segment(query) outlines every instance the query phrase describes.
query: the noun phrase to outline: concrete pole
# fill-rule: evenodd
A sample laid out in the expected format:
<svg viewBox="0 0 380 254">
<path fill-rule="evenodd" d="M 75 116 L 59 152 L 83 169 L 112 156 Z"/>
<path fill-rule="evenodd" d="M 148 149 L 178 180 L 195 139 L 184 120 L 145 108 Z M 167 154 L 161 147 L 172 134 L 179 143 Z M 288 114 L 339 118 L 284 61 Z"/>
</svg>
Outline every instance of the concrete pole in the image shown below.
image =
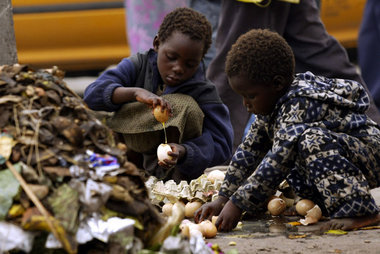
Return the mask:
<svg viewBox="0 0 380 254">
<path fill-rule="evenodd" d="M 14 64 L 18 62 L 17 53 L 14 30 L 13 21 L 12 9 L 11 0 L 0 0 L 0 65 L 10 65 Z"/>
</svg>

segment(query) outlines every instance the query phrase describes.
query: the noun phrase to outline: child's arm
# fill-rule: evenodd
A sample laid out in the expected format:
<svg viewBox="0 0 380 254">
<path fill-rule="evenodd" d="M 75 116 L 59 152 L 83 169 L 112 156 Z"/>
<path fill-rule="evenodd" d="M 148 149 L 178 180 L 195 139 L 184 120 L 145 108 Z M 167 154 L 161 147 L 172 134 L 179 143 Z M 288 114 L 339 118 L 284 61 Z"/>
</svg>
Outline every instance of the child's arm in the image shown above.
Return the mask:
<svg viewBox="0 0 380 254">
<path fill-rule="evenodd" d="M 171 111 L 170 106 L 170 104 L 165 100 L 163 98 L 156 95 L 143 88 L 135 87 L 117 87 L 114 91 L 112 95 L 111 101 L 115 104 L 123 104 L 128 102 L 137 101 L 141 102 L 148 105 L 153 108 L 159 105 L 161 105 L 164 109 L 167 108 Z"/>
<path fill-rule="evenodd" d="M 84 100 L 89 107 L 94 110 L 99 110 L 112 112 L 118 110 L 122 104 L 116 104 L 112 101 L 112 97 L 115 89 L 121 87 L 134 87 L 134 83 L 136 82 L 136 74 L 135 68 L 132 62 L 127 58 L 121 61 L 114 69 L 110 69 L 101 74 L 98 79 L 97 79 L 85 89 L 84 94 Z"/>
<path fill-rule="evenodd" d="M 269 142 L 269 140 L 265 128 L 264 122 L 258 117 L 249 131 L 242 144 L 238 147 L 227 171 L 224 181 L 220 190 L 218 199 L 213 202 L 204 205 L 195 213 L 195 220 L 199 222 L 203 220 L 211 218 L 214 215 L 219 215 L 216 225 L 219 231 L 227 231 L 232 230 L 240 219 L 243 209 L 233 203 L 230 198 L 240 186 L 244 185 L 247 178 L 252 175 L 258 164 L 268 150 L 269 146 L 262 145 Z"/>
<path fill-rule="evenodd" d="M 274 194 L 280 184 L 288 175 L 291 169 L 294 168 L 297 154 L 297 145 L 299 136 L 307 127 L 307 123 L 288 122 L 285 120 L 288 116 L 285 112 L 278 113 L 281 117 L 277 119 L 273 140 L 270 148 L 252 175 L 250 175 L 242 185 L 238 186 L 237 190 L 230 195 L 230 200 L 236 205 L 244 210 L 252 212 L 261 210 L 265 205 L 269 197 Z M 244 166 L 245 161 L 250 160 L 244 155 L 242 153 L 240 158 L 236 158 L 231 162 L 232 168 L 240 169 L 245 167 Z M 224 186 L 229 186 L 223 184 L 221 190 L 223 194 Z M 295 105 L 294 103 L 288 107 Z"/>
<path fill-rule="evenodd" d="M 160 105 L 164 108 L 168 108 L 170 112 L 170 106 L 165 100 L 151 92 L 141 87 L 137 87 L 134 85 L 136 81 L 136 72 L 135 67 L 131 61 L 126 58 L 121 61 L 116 67 L 116 68 L 105 71 L 99 78 L 85 89 L 84 96 L 84 100 L 91 109 L 95 110 L 110 111 L 110 112 L 118 110 L 124 103 L 135 101 L 139 101 L 153 107 Z"/>
</svg>

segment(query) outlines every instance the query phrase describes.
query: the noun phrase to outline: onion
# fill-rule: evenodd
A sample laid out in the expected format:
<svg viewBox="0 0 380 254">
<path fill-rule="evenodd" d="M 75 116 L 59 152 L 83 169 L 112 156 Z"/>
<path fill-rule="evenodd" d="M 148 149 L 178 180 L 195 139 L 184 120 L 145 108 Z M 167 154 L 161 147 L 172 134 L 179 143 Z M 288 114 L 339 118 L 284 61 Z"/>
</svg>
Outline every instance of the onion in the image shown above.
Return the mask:
<svg viewBox="0 0 380 254">
<path fill-rule="evenodd" d="M 286 208 L 286 204 L 284 200 L 280 198 L 274 198 L 270 200 L 267 206 L 267 208 L 270 213 L 270 214 L 275 216 L 279 215 L 284 212 Z"/>
<path fill-rule="evenodd" d="M 210 221 L 208 220 L 204 220 L 206 221 L 203 221 L 199 224 L 202 230 L 203 236 L 207 238 L 214 238 L 217 233 L 217 229 L 215 225 Z"/>
<path fill-rule="evenodd" d="M 213 183 L 218 180 L 223 181 L 225 177 L 225 173 L 219 170 L 214 170 L 210 172 L 207 176 L 207 180 L 208 180 L 212 183 Z"/>
<path fill-rule="evenodd" d="M 157 155 L 158 161 L 165 161 L 163 160 L 167 159 L 171 160 L 172 158 L 172 157 L 168 155 L 169 150 L 171 152 L 172 150 L 170 146 L 171 145 L 165 144 L 160 144 L 157 149 Z"/>
<path fill-rule="evenodd" d="M 203 230 L 201 226 L 199 225 L 201 224 L 196 224 L 192 222 L 186 225 L 190 226 L 189 227 L 190 232 L 192 230 L 197 230 L 201 232 L 203 235 Z"/>
<path fill-rule="evenodd" d="M 179 227 L 181 230 L 181 234 L 187 237 L 196 236 L 198 235 L 203 236 L 203 234 L 201 226 L 185 219 L 186 220 L 183 220 Z"/>
<path fill-rule="evenodd" d="M 181 234 L 187 237 L 190 237 L 190 234 L 189 225 L 185 224 L 181 224 L 179 228 L 180 228 L 181 232 Z"/>
<path fill-rule="evenodd" d="M 315 206 L 314 202 L 308 199 L 303 199 L 299 201 L 298 201 L 296 205 L 296 210 L 299 215 L 305 216 L 309 210 L 313 208 Z"/>
<path fill-rule="evenodd" d="M 193 218 L 194 216 L 195 211 L 199 208 L 201 207 L 202 203 L 198 201 L 193 201 L 195 202 L 188 202 L 185 206 L 185 217 L 189 218 Z"/>
<path fill-rule="evenodd" d="M 170 216 L 172 213 L 173 204 L 169 202 L 165 204 L 164 204 L 162 208 L 162 212 L 167 216 Z"/>
<path fill-rule="evenodd" d="M 155 107 L 153 111 L 154 116 L 158 122 L 164 123 L 168 121 L 169 117 L 169 113 L 167 109 L 165 109 L 162 113 L 162 107 L 159 105 Z"/>
</svg>

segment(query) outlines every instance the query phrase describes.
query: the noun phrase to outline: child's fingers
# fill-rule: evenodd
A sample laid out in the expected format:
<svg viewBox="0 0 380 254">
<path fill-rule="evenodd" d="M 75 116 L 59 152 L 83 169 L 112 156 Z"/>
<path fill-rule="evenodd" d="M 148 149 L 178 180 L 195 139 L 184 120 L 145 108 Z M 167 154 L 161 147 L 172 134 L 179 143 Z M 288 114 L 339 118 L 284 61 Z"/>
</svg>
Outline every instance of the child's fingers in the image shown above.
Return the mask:
<svg viewBox="0 0 380 254">
<path fill-rule="evenodd" d="M 164 159 L 163 161 L 158 161 L 158 165 L 164 168 L 169 169 L 170 169 L 176 166 L 177 162 L 176 158 L 175 160 Z"/>
<path fill-rule="evenodd" d="M 200 221 L 201 223 L 201 221 L 209 219 L 210 221 L 213 213 L 213 209 L 211 207 L 207 206 L 205 206 L 202 210 L 200 218 L 199 222 Z"/>
<path fill-rule="evenodd" d="M 230 231 L 232 230 L 231 223 L 229 219 L 225 218 L 221 217 L 223 218 L 218 218 L 219 221 L 219 219 L 221 220 L 218 225 L 217 227 L 218 229 L 218 231 Z M 216 226 L 217 224 L 217 223 L 215 224 Z"/>
<path fill-rule="evenodd" d="M 162 108 L 161 111 L 163 112 L 166 108 L 171 116 L 172 114 L 172 108 L 169 102 L 164 99 L 161 97 L 159 97 L 160 101 L 160 104 Z"/>
<path fill-rule="evenodd" d="M 176 161 L 179 155 L 177 151 L 172 148 L 172 151 L 168 151 L 168 155 L 172 157 L 172 161 Z"/>
</svg>

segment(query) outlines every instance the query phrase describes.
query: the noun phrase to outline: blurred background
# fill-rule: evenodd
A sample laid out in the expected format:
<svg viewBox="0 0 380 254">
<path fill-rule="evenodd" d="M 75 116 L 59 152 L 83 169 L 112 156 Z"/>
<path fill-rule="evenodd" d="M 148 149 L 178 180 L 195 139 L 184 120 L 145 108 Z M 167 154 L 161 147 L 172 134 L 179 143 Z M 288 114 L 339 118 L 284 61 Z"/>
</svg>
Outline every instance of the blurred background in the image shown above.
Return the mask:
<svg viewBox="0 0 380 254">
<path fill-rule="evenodd" d="M 65 80 L 74 91 L 81 94 L 84 88 L 97 77 L 99 73 L 111 65 L 117 64 L 123 58 L 129 56 L 131 52 L 128 42 L 126 30 L 126 11 L 123 0 L 12 0 L 14 25 L 18 58 L 20 64 L 27 64 L 34 69 L 49 68 L 55 65 L 66 72 Z M 366 0 L 320 0 L 320 14 L 328 32 L 341 42 L 346 49 L 352 62 L 357 63 L 357 39 Z"/>
</svg>

